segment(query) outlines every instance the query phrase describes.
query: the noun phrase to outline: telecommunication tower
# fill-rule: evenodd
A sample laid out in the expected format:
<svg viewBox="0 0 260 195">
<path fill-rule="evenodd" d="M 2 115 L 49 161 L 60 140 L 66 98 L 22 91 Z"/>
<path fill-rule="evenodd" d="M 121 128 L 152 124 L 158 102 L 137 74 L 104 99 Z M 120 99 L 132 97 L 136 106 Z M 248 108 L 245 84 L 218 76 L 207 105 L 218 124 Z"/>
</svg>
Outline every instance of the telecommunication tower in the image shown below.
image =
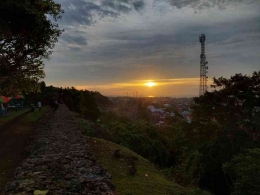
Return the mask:
<svg viewBox="0 0 260 195">
<path fill-rule="evenodd" d="M 200 85 L 199 94 L 200 96 L 204 94 L 207 90 L 207 82 L 208 76 L 207 78 L 208 66 L 207 67 L 208 62 L 206 61 L 205 48 L 205 44 L 206 38 L 205 34 L 202 34 L 199 38 L 199 40 L 201 44 L 201 51 L 200 60 L 201 58 L 200 65 Z"/>
</svg>

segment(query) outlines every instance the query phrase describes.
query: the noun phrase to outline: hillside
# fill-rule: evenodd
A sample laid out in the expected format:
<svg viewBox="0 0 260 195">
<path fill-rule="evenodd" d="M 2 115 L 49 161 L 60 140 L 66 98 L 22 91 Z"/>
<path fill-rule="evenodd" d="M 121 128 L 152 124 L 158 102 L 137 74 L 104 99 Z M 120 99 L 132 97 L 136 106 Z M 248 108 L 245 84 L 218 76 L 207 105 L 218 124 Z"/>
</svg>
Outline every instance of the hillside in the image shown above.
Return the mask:
<svg viewBox="0 0 260 195">
<path fill-rule="evenodd" d="M 114 143 L 97 138 L 91 137 L 86 137 L 90 149 L 93 153 L 97 160 L 100 161 L 103 166 L 107 168 L 109 173 L 112 175 L 112 179 L 116 187 L 116 191 L 115 194 L 120 195 L 181 195 L 202 195 L 206 195 L 210 193 L 199 191 L 194 189 L 185 188 L 170 181 L 166 179 L 162 173 L 150 162 L 127 148 Z M 131 175 L 129 171 L 131 166 L 132 159 L 138 159 L 135 163 L 137 171 L 135 175 Z M 122 157 L 116 159 L 113 155 L 116 149 L 120 149 L 120 153 Z"/>
</svg>

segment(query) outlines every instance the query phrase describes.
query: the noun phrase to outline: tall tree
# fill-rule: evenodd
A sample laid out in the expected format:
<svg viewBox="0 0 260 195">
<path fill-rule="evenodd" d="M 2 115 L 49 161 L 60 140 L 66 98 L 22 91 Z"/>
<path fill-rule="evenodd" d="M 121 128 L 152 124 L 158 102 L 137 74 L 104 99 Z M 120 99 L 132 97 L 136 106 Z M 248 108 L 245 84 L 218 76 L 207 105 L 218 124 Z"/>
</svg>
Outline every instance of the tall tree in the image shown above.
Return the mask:
<svg viewBox="0 0 260 195">
<path fill-rule="evenodd" d="M 199 183 L 201 187 L 209 189 L 216 194 L 229 194 L 229 185 L 233 183 L 227 177 L 226 179 L 222 167 L 224 163 L 230 162 L 232 158 L 250 148 L 260 148 L 260 88 L 260 71 L 258 72 L 254 72 L 252 76 L 237 74 L 228 79 L 222 78 L 214 78 L 213 92 L 207 92 L 202 96 L 194 99 L 195 103 L 193 107 L 194 114 L 192 128 L 185 134 L 193 137 L 189 139 L 197 146 L 199 154 L 198 163 L 198 173 L 200 176 Z"/>
<path fill-rule="evenodd" d="M 43 69 L 44 67 L 43 59 L 49 58 L 55 43 L 62 32 L 57 23 L 57 21 L 61 16 L 62 13 L 61 6 L 52 0 L 1 0 L 0 5 L 0 89 L 0 93 L 6 93 L 6 95 L 11 95 L 25 90 L 29 90 L 36 84 L 38 80 L 45 77 Z"/>
<path fill-rule="evenodd" d="M 213 78 L 214 84 L 212 87 L 215 89 L 211 92 L 207 92 L 202 96 L 198 98 L 195 98 L 195 104 L 193 108 L 194 112 L 194 117 L 195 121 L 199 123 L 201 128 L 207 126 L 207 128 L 214 127 L 215 131 L 210 132 L 211 134 L 211 138 L 220 134 L 224 131 L 227 130 L 231 140 L 235 136 L 233 130 L 242 130 L 246 132 L 250 137 L 254 141 L 260 141 L 260 131 L 259 133 L 260 125 L 260 79 L 260 71 L 258 72 L 254 72 L 252 76 L 237 74 L 228 79 L 222 77 L 217 79 Z"/>
</svg>

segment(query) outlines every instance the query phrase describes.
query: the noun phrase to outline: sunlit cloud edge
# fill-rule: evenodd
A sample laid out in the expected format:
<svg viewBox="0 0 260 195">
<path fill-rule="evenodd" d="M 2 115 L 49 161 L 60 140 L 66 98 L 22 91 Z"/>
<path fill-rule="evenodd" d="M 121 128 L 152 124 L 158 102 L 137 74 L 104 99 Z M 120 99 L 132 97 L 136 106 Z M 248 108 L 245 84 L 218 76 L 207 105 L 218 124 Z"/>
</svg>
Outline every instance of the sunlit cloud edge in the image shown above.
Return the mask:
<svg viewBox="0 0 260 195">
<path fill-rule="evenodd" d="M 74 87 L 80 90 L 87 89 L 87 90 L 98 89 L 117 89 L 122 88 L 141 87 L 147 87 L 146 83 L 149 82 L 153 82 L 157 84 L 153 87 L 156 87 L 170 85 L 198 85 L 199 83 L 200 78 L 180 78 L 176 79 L 156 79 L 144 80 L 140 80 L 130 81 L 122 83 L 114 83 L 98 85 L 79 85 Z"/>
</svg>

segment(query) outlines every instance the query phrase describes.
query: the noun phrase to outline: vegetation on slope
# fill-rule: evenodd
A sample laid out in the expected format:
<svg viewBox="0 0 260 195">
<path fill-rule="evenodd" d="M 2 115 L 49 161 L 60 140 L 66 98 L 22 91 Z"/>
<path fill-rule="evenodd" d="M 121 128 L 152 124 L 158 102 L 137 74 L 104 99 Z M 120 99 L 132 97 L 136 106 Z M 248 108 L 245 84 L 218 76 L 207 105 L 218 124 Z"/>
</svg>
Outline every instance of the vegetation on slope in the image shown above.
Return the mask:
<svg viewBox="0 0 260 195">
<path fill-rule="evenodd" d="M 22 109 L 24 110 L 13 111 L 9 111 L 9 112 L 7 117 L 1 116 L 0 119 L 0 125 L 2 125 L 7 122 L 26 112 L 27 111 L 29 110 L 26 109 Z"/>
<path fill-rule="evenodd" d="M 91 151 L 92 151 L 97 159 L 101 164 L 107 168 L 109 173 L 112 175 L 112 179 L 115 184 L 117 189 L 116 194 L 125 195 L 185 195 L 185 194 L 190 195 L 205 195 L 210 194 L 200 190 L 185 188 L 170 181 L 166 179 L 166 177 L 150 162 L 127 148 L 111 142 L 96 138 L 92 137 L 86 137 Z M 129 170 L 131 166 L 131 159 L 137 159 L 136 164 L 137 171 L 135 175 L 130 174 Z M 116 159 L 113 155 L 116 149 L 120 149 L 120 153 L 122 157 Z"/>
<path fill-rule="evenodd" d="M 174 157 L 174 153 L 167 137 L 167 136 L 163 133 L 167 132 L 175 132 L 173 128 L 166 129 L 162 132 L 157 131 L 155 125 L 151 123 L 144 121 L 140 120 L 132 121 L 125 117 L 119 117 L 111 112 L 102 114 L 100 124 L 95 124 L 83 119 L 79 121 L 86 135 L 94 136 L 104 138 L 108 140 L 121 145 L 128 148 L 154 163 L 159 167 L 163 168 L 173 163 Z M 102 136 L 99 135 L 102 134 Z"/>
</svg>

